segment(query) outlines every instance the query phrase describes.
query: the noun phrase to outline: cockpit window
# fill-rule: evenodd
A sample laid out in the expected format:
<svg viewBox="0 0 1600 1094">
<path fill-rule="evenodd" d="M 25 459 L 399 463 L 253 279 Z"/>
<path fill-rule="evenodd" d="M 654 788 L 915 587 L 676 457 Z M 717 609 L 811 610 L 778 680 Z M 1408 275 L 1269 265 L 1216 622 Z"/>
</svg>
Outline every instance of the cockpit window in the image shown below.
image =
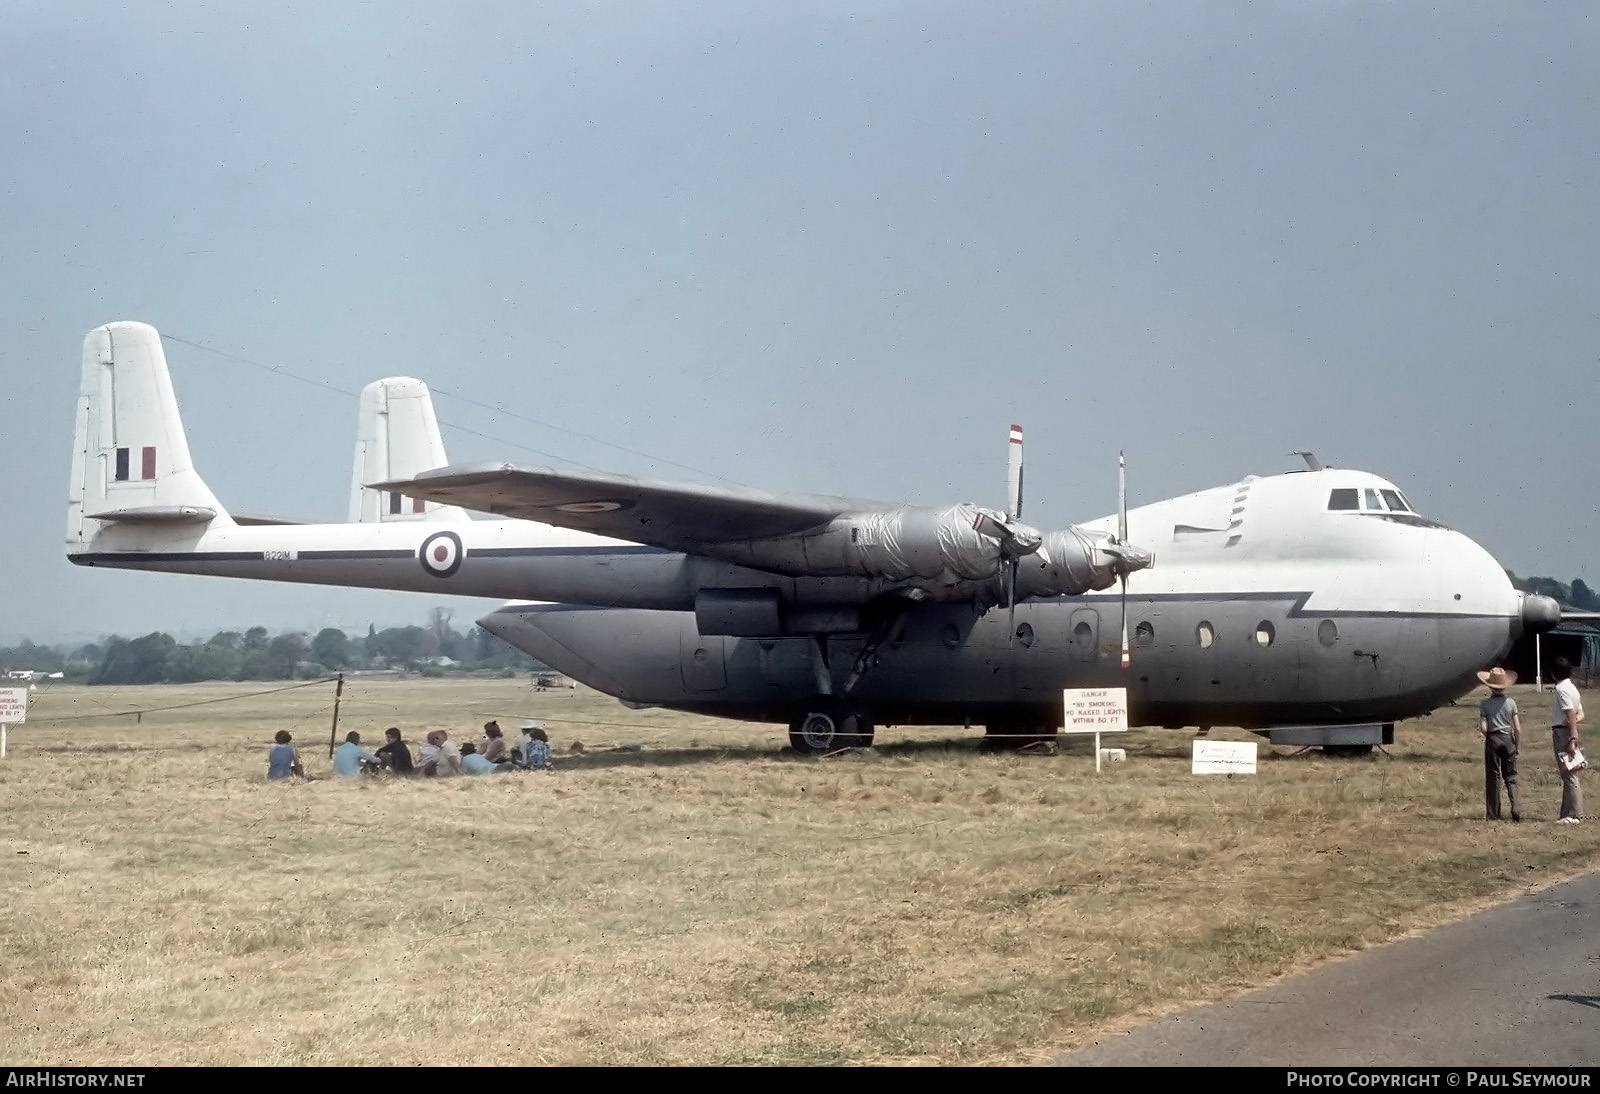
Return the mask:
<svg viewBox="0 0 1600 1094">
<path fill-rule="evenodd" d="M 1335 488 L 1329 492 L 1328 511 L 1358 511 L 1382 515 L 1386 520 L 1417 527 L 1440 528 L 1444 526 L 1418 515 L 1401 492 L 1393 488 Z"/>
</svg>

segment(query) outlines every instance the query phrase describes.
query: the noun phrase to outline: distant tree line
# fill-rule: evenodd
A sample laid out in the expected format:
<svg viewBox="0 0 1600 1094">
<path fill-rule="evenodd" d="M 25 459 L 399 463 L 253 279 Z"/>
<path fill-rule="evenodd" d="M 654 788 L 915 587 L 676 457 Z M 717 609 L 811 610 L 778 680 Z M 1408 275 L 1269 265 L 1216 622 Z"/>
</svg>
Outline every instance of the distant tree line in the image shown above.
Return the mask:
<svg viewBox="0 0 1600 1094">
<path fill-rule="evenodd" d="M 1570 584 L 1546 577 L 1517 578 L 1515 574 L 1507 572 L 1514 586 L 1521 591 L 1548 596 L 1565 606 L 1581 611 L 1600 611 L 1600 596 L 1582 578 L 1574 578 Z"/>
<path fill-rule="evenodd" d="M 545 668 L 527 655 L 477 626 L 465 634 L 452 628 L 450 610 L 438 607 L 431 612 L 427 626 L 392 627 L 381 631 L 370 625 L 366 636 L 354 637 L 337 628 L 325 628 L 314 635 L 293 631 L 270 635 L 266 627 L 222 631 L 203 642 L 183 644 L 161 631 L 130 639 L 115 635 L 73 649 L 40 645 L 26 640 L 13 647 L 0 647 L 0 668 L 63 672 L 67 678 L 94 684 L 182 683 L 210 680 L 268 680 L 311 679 L 343 671 L 394 670 L 430 675 L 490 671 L 508 675 Z"/>
</svg>

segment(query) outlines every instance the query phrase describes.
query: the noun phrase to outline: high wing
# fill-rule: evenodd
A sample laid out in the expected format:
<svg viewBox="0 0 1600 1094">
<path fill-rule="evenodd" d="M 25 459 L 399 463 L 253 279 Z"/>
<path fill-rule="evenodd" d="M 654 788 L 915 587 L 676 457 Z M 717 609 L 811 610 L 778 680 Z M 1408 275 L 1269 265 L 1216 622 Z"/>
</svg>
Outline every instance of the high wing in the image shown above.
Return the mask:
<svg viewBox="0 0 1600 1094">
<path fill-rule="evenodd" d="M 896 591 L 951 597 L 975 594 L 991 603 L 1001 594 L 989 587 L 1004 563 L 1030 557 L 1015 579 L 1019 595 L 1050 595 L 1108 587 L 1120 572 L 1149 565 L 1149 553 L 1120 544 L 1114 536 L 1073 528 L 1044 534 L 1002 513 L 963 503 L 938 509 L 822 495 L 774 494 L 750 488 L 731 488 L 492 463 L 435 469 L 407 479 L 376 484 L 377 489 L 715 559 L 790 577 L 865 577 L 892 583 Z"/>
<path fill-rule="evenodd" d="M 601 535 L 675 551 L 694 552 L 708 545 L 794 535 L 824 526 L 842 515 L 895 508 L 877 502 L 819 495 L 787 494 L 781 496 L 751 488 L 735 488 L 641 479 L 623 475 L 567 472 L 503 462 L 448 466 L 421 473 L 411 479 L 373 484 L 375 489 Z"/>
</svg>

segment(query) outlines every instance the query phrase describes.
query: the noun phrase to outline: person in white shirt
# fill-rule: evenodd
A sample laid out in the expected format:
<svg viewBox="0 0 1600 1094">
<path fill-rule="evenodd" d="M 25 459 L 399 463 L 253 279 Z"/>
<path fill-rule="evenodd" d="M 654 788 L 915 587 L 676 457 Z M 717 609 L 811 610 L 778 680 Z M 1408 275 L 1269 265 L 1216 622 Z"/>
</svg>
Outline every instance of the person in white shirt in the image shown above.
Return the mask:
<svg viewBox="0 0 1600 1094">
<path fill-rule="evenodd" d="M 1580 752 L 1579 727 L 1585 716 L 1580 693 L 1571 680 L 1572 665 L 1565 657 L 1555 659 L 1551 674 L 1556 683 L 1552 693 L 1551 713 L 1552 739 L 1558 770 L 1562 784 L 1562 797 L 1558 824 L 1578 824 L 1582 817 L 1582 794 L 1578 779 L 1580 768 L 1571 763 Z"/>
<path fill-rule="evenodd" d="M 447 731 L 441 728 L 435 728 L 426 735 L 426 743 L 419 751 L 418 769 L 427 777 L 443 777 L 461 774 L 460 752 L 454 744 L 448 740 Z"/>
</svg>

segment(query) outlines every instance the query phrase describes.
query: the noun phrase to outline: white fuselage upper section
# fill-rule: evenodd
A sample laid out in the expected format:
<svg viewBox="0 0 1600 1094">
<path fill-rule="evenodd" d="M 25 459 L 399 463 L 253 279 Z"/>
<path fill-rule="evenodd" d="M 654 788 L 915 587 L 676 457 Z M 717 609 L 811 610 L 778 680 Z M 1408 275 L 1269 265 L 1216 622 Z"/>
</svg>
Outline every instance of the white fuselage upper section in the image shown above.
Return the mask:
<svg viewBox="0 0 1600 1094">
<path fill-rule="evenodd" d="M 1129 596 L 1186 594 L 1216 597 L 1271 591 L 1300 591 L 1310 595 L 1302 607 L 1306 613 L 1393 613 L 1427 615 L 1516 616 L 1520 600 L 1501 566 L 1471 538 L 1410 512 L 1376 508 L 1330 508 L 1330 500 L 1365 502 L 1373 496 L 1381 507 L 1386 495 L 1404 500 L 1393 483 L 1363 471 L 1326 469 L 1253 479 L 1129 510 L 1129 540 L 1154 551 L 1155 565 L 1130 577 Z M 1115 528 L 1114 516 L 1087 523 L 1090 528 Z"/>
</svg>

